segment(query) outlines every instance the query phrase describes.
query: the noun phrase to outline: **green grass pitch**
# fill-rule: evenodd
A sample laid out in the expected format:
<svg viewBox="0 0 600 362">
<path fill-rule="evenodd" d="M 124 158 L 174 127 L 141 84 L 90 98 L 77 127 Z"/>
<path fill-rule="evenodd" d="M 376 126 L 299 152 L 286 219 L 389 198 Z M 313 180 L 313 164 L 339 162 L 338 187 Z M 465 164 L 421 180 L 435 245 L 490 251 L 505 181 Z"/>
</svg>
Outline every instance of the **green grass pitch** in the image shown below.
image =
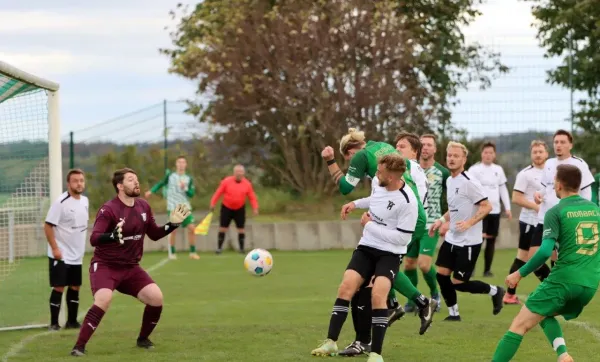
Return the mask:
<svg viewBox="0 0 600 362">
<path fill-rule="evenodd" d="M 134 346 L 139 331 L 143 305 L 133 298 L 118 295 L 89 344 L 85 361 L 244 361 L 311 361 L 310 352 L 326 335 L 330 313 L 340 279 L 352 251 L 322 251 L 318 252 L 274 252 L 274 270 L 263 278 L 250 276 L 243 268 L 243 255 L 228 253 L 221 256 L 204 253 L 199 261 L 188 260 L 185 253 L 180 253 L 179 260 L 168 262 L 151 273 L 165 295 L 165 306 L 160 323 L 151 338 L 157 344 L 154 350 L 141 350 Z M 493 317 L 490 297 L 459 294 L 459 305 L 463 321 L 459 323 L 443 322 L 447 308 L 437 315 L 430 330 L 423 336 L 418 335 L 419 318 L 409 315 L 388 329 L 383 353 L 386 361 L 490 361 L 497 342 L 505 332 L 520 307 L 506 305 L 500 315 Z M 0 286 L 0 319 L 5 326 L 10 319 L 39 321 L 47 318 L 47 259 L 25 260 Z M 0 332 L 0 357 L 12 352 L 7 361 L 65 361 L 76 338 L 76 331 L 46 333 L 42 330 Z M 598 361 L 600 337 L 600 304 L 597 296 L 574 324 L 561 321 L 569 350 L 577 361 Z M 540 329 L 536 328 L 525 339 L 514 361 L 556 361 L 556 356 Z M 502 283 L 514 255 L 514 250 L 498 251 L 494 266 L 496 276 L 491 282 Z M 343 348 L 353 337 L 352 321 L 348 317 L 338 345 Z M 80 312 L 85 312 L 91 303 L 88 279 L 84 278 Z M 144 256 L 143 266 L 150 267 L 164 260 L 165 254 L 150 253 Z M 521 283 L 520 294 L 529 294 L 538 283 L 532 275 Z M 478 263 L 477 279 L 482 275 L 482 263 Z M 425 293 L 426 286 L 421 277 L 419 287 Z M 85 272 L 90 262 L 87 258 L 83 267 Z M 38 285 L 30 289 L 26 285 Z"/>
</svg>

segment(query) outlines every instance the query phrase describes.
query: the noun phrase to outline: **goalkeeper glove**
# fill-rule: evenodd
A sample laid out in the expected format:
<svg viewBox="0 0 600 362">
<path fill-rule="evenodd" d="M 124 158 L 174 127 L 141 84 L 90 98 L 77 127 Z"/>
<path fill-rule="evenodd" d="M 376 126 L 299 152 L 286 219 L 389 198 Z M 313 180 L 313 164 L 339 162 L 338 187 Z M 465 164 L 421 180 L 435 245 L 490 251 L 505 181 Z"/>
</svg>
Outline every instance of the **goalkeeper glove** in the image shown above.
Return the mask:
<svg viewBox="0 0 600 362">
<path fill-rule="evenodd" d="M 125 243 L 124 242 L 122 232 L 122 228 L 124 223 L 124 219 L 120 219 L 115 228 L 112 232 L 103 234 L 100 237 L 100 242 L 103 243 L 113 243 L 118 241 L 121 244 Z"/>
<path fill-rule="evenodd" d="M 169 222 L 172 226 L 177 227 L 188 217 L 191 213 L 190 209 L 184 204 L 177 204 L 175 208 L 170 214 L 169 218 Z"/>
</svg>

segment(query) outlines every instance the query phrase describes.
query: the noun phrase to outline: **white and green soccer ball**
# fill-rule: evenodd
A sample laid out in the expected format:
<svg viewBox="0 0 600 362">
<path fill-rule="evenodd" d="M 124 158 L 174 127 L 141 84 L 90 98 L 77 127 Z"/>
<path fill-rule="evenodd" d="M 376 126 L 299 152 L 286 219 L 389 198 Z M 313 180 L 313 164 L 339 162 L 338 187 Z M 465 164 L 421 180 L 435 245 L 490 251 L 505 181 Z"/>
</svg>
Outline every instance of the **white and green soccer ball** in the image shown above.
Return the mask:
<svg viewBox="0 0 600 362">
<path fill-rule="evenodd" d="M 258 248 L 249 252 L 246 256 L 244 262 L 244 266 L 249 273 L 255 276 L 264 276 L 270 273 L 273 267 L 273 258 L 270 252 L 264 249 Z"/>
</svg>

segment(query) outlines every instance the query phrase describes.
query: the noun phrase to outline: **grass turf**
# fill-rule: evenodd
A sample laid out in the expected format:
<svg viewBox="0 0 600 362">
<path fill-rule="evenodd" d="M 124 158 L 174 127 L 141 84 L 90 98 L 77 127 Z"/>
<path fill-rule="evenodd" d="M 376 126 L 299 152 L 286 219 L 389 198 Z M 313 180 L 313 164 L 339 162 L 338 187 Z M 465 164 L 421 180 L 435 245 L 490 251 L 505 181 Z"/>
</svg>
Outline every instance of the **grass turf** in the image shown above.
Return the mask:
<svg viewBox="0 0 600 362">
<path fill-rule="evenodd" d="M 275 251 L 273 272 L 264 278 L 250 276 L 243 268 L 243 255 L 229 253 L 223 255 L 203 254 L 200 261 L 189 260 L 183 252 L 177 261 L 170 261 L 151 273 L 165 294 L 165 306 L 160 323 L 151 338 L 156 344 L 156 349 L 148 351 L 135 348 L 135 339 L 139 331 L 143 305 L 133 298 L 117 294 L 111 307 L 88 345 L 87 361 L 245 361 L 313 361 L 310 352 L 326 335 L 332 305 L 341 276 L 352 251 L 282 252 Z M 497 343 L 518 311 L 519 306 L 506 306 L 499 316 L 493 316 L 490 298 L 459 293 L 459 305 L 463 321 L 459 323 L 442 322 L 448 311 L 443 308 L 429 331 L 423 336 L 418 335 L 419 318 L 410 315 L 397 322 L 388 331 L 383 351 L 386 361 L 490 361 Z M 48 311 L 47 259 L 29 259 L 23 261 L 0 286 L 0 326 L 27 321 L 37 322 L 46 320 Z M 43 330 L 0 332 L 0 356 L 4 356 L 25 340 L 18 354 L 9 356 L 8 361 L 64 361 L 78 336 L 74 330 L 47 333 Z M 597 296 L 575 323 L 561 321 L 569 351 L 577 361 L 597 361 L 597 350 L 600 334 L 600 307 Z M 539 328 L 535 328 L 524 340 L 514 361 L 549 361 L 557 359 L 555 354 Z M 501 285 L 514 256 L 514 250 L 498 251 L 494 264 L 495 278 L 485 280 Z M 85 313 L 91 302 L 88 279 L 85 274 L 81 296 L 80 311 Z M 353 339 L 352 321 L 348 317 L 338 344 L 341 349 Z M 520 283 L 519 294 L 528 294 L 539 282 L 532 276 Z M 148 253 L 142 262 L 145 267 L 155 265 L 165 258 L 164 254 Z M 428 294 L 421 275 L 419 289 Z M 86 275 L 89 262 L 87 257 L 83 268 Z M 482 262 L 475 277 L 480 280 Z"/>
</svg>

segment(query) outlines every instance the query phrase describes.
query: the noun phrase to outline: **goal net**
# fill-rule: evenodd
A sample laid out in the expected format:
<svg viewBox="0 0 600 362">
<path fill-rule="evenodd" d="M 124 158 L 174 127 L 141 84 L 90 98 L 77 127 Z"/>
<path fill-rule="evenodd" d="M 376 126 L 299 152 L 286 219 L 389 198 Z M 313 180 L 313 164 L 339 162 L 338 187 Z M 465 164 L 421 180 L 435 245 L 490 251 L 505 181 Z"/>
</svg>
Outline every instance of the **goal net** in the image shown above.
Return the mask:
<svg viewBox="0 0 600 362">
<path fill-rule="evenodd" d="M 5 330 L 42 327 L 48 324 L 48 300 L 49 296 L 47 250 L 43 227 L 43 221 L 51 199 L 60 195 L 62 170 L 58 108 L 58 84 L 36 77 L 0 61 L 0 296 L 0 331 Z"/>
</svg>

